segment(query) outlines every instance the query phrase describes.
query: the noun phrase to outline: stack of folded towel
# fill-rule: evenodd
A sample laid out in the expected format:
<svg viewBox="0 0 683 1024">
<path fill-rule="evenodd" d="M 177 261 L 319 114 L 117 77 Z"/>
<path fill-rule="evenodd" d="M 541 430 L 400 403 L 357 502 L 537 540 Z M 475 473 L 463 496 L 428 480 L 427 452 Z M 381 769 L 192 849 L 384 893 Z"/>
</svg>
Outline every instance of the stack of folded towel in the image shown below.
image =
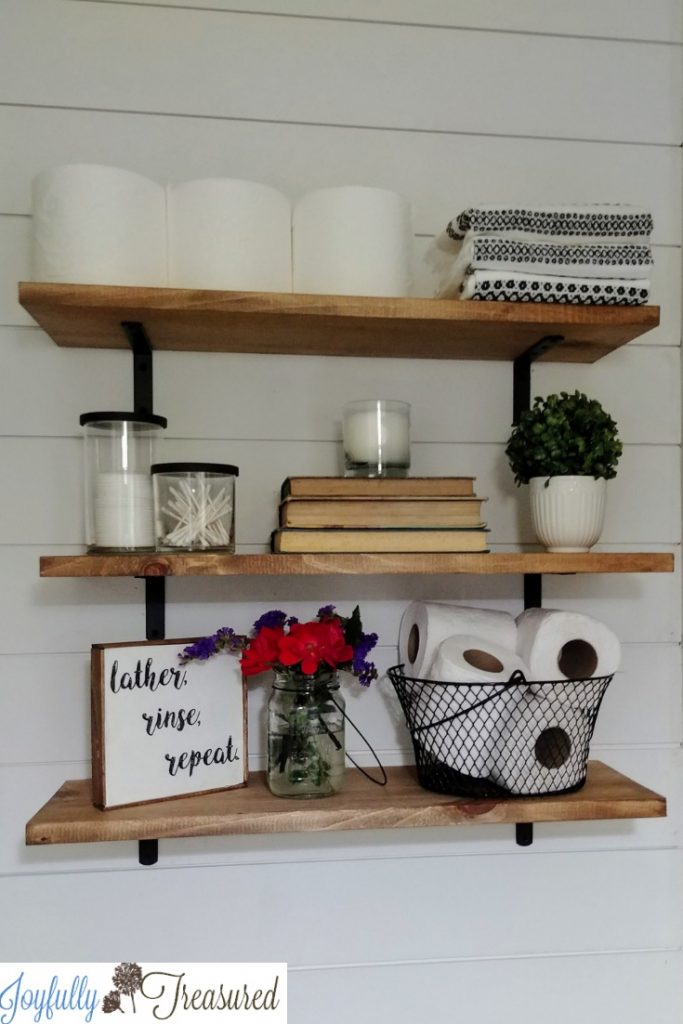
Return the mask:
<svg viewBox="0 0 683 1024">
<path fill-rule="evenodd" d="M 447 225 L 447 235 L 460 244 L 448 281 L 439 291 L 441 297 L 458 296 L 463 299 L 603 305 L 641 305 L 648 302 L 650 289 L 652 215 L 644 209 L 625 205 L 548 206 L 518 208 L 488 204 L 466 210 Z"/>
</svg>

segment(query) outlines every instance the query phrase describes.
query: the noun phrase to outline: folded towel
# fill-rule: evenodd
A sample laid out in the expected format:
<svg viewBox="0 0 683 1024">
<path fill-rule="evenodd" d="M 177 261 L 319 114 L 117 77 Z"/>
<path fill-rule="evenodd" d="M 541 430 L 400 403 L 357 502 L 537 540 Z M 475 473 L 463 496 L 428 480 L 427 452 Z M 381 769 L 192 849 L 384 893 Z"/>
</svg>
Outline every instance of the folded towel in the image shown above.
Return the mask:
<svg viewBox="0 0 683 1024">
<path fill-rule="evenodd" d="M 468 231 L 483 234 L 495 234 L 513 232 L 528 240 L 548 240 L 548 236 L 556 236 L 565 240 L 590 238 L 613 242 L 647 242 L 653 228 L 652 215 L 646 209 L 624 204 L 566 205 L 528 206 L 516 207 L 497 204 L 485 204 L 466 210 L 448 224 L 446 231 L 453 239 L 462 239 Z"/>
<path fill-rule="evenodd" d="M 449 279 L 441 285 L 437 294 L 440 298 L 457 295 L 464 278 L 474 270 L 491 270 L 505 273 L 509 271 L 527 274 L 549 274 L 562 277 L 584 277 L 629 279 L 638 280 L 649 276 L 653 261 L 650 245 L 644 244 L 633 244 L 530 242 L 503 236 L 479 235 L 467 235 L 454 262 Z"/>
<path fill-rule="evenodd" d="M 583 305 L 607 305 L 634 306 L 646 304 L 649 297 L 650 281 L 646 279 L 634 280 L 615 279 L 571 278 L 548 275 L 536 275 L 489 271 L 475 271 L 464 279 L 460 298 L 484 301 L 541 302 Z"/>
</svg>

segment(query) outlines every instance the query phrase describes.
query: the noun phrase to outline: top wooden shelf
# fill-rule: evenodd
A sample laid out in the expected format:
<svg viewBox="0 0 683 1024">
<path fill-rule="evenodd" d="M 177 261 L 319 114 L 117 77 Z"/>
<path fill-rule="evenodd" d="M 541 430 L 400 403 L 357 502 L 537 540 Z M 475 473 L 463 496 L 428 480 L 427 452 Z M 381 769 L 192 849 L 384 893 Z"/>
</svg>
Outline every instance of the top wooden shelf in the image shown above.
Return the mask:
<svg viewBox="0 0 683 1024">
<path fill-rule="evenodd" d="M 594 362 L 659 324 L 658 306 L 620 307 L 462 301 L 421 298 L 388 298 L 240 292 L 23 282 L 19 286 L 20 303 L 59 346 L 91 348 L 129 348 L 121 323 L 131 321 L 143 323 L 154 350 L 486 360 L 514 360 L 543 337 L 562 335 L 565 340 L 539 358 L 549 362 Z"/>
</svg>

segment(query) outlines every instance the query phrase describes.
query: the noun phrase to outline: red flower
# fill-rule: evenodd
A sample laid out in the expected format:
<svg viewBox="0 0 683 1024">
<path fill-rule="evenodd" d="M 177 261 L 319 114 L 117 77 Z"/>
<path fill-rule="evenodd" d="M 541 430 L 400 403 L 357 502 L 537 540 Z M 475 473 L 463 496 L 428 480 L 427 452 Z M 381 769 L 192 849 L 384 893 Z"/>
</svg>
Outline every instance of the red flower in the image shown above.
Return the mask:
<svg viewBox="0 0 683 1024">
<path fill-rule="evenodd" d="M 343 631 L 338 620 L 334 619 L 320 622 L 296 623 L 292 624 L 288 635 L 280 635 L 278 649 L 279 659 L 283 666 L 298 666 L 304 675 L 314 675 L 322 663 L 333 669 L 339 665 L 350 662 L 353 656 L 353 648 L 345 642 Z"/>
<path fill-rule="evenodd" d="M 263 627 L 254 638 L 250 639 L 249 644 L 242 655 L 240 663 L 244 676 L 252 676 L 272 668 L 278 659 L 278 644 L 284 633 L 282 627 L 276 628 Z"/>
</svg>

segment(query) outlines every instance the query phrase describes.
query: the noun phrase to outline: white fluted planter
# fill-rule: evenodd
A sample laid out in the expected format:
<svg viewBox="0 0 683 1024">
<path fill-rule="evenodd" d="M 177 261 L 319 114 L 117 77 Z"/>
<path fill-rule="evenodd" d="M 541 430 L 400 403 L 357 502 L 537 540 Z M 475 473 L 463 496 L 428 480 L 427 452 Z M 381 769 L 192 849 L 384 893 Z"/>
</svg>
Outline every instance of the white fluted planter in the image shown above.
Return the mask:
<svg viewBox="0 0 683 1024">
<path fill-rule="evenodd" d="M 557 476 L 553 477 L 535 477 L 530 480 L 530 502 L 532 523 L 538 539 L 550 552 L 586 552 L 599 540 L 604 521 L 606 492 L 606 480 L 585 476 Z"/>
</svg>

